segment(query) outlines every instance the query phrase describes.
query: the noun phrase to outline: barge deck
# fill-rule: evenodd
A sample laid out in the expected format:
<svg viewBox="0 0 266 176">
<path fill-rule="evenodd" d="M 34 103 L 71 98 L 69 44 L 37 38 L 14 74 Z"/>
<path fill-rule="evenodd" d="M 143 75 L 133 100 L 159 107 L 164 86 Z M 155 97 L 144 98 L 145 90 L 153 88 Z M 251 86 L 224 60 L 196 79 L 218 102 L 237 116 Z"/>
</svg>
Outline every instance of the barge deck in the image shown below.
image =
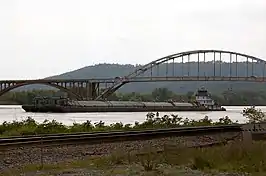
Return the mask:
<svg viewBox="0 0 266 176">
<path fill-rule="evenodd" d="M 226 109 L 220 106 L 205 106 L 195 105 L 191 103 L 169 102 L 143 102 L 121 101 L 76 101 L 64 99 L 61 99 L 59 102 L 58 99 L 56 104 L 47 103 L 27 105 L 23 105 L 22 108 L 27 112 L 53 112 L 58 113 L 91 112 L 157 112 L 161 112 L 166 111 L 164 112 L 185 111 L 225 111 Z"/>
<path fill-rule="evenodd" d="M 79 101 L 71 100 L 67 98 L 58 97 L 58 98 L 54 97 L 50 98 L 44 97 L 35 97 L 33 104 L 29 105 L 23 105 L 22 108 L 27 112 L 48 112 L 63 113 L 86 112 L 160 112 L 167 111 L 165 112 L 186 111 L 225 111 L 227 110 L 216 103 L 212 100 L 210 95 L 205 88 L 200 88 L 195 95 L 195 99 L 193 103 L 179 102 L 175 102 L 171 100 L 166 102 L 149 102 L 127 101 Z"/>
</svg>

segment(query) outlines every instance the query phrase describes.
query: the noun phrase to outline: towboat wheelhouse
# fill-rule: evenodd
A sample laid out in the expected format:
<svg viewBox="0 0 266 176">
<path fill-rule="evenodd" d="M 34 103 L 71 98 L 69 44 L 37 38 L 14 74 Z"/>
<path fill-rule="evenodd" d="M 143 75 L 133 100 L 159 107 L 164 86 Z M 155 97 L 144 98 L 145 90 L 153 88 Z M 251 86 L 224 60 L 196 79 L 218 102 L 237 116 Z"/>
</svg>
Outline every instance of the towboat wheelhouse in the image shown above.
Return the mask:
<svg viewBox="0 0 266 176">
<path fill-rule="evenodd" d="M 211 107 L 209 106 L 214 106 L 215 104 L 214 100 L 212 99 L 210 94 L 208 92 L 203 86 L 202 88 L 198 89 L 195 95 L 196 99 L 196 101 L 197 101 L 199 105 L 204 106 Z"/>
<path fill-rule="evenodd" d="M 225 110 L 224 108 L 217 104 L 218 103 L 214 101 L 211 96 L 209 92 L 203 87 L 199 89 L 198 89 L 195 95 L 196 99 L 196 103 L 197 102 L 199 106 L 203 106 L 211 110 L 217 110 L 221 109 Z"/>
<path fill-rule="evenodd" d="M 203 87 L 199 89 L 198 89 L 195 95 L 196 99 L 196 103 L 197 101 L 198 105 L 203 106 L 211 110 L 224 110 L 226 109 L 217 104 L 218 103 L 214 101 L 211 96 L 209 92 Z"/>
</svg>

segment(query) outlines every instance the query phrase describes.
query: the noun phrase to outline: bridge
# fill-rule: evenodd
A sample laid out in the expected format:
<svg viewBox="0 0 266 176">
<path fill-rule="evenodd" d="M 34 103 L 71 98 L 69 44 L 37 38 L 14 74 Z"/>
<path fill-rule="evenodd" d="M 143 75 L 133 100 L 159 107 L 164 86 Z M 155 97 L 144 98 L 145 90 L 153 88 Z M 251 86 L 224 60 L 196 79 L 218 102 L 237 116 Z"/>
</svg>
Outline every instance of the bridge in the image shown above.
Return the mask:
<svg viewBox="0 0 266 176">
<path fill-rule="evenodd" d="M 192 51 L 183 52 L 167 56 L 153 61 L 138 68 L 130 74 L 115 78 L 93 79 L 48 79 L 26 80 L 0 80 L 0 96 L 16 88 L 28 85 L 39 84 L 47 85 L 58 89 L 67 93 L 71 97 L 79 100 L 88 99 L 98 100 L 107 98 L 109 96 L 125 84 L 132 82 L 147 82 L 170 81 L 226 81 L 257 82 L 266 82 L 265 72 L 266 66 L 266 61 L 257 57 L 252 56 L 245 54 L 230 51 L 216 50 L 196 50 Z"/>
</svg>

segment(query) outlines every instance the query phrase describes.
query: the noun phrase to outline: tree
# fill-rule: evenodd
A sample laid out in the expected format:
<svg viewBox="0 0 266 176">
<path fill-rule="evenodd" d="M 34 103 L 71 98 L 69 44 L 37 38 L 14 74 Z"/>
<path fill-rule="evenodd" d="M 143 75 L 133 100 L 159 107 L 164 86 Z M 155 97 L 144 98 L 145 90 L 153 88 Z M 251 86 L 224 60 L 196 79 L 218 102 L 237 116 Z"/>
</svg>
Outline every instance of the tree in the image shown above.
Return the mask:
<svg viewBox="0 0 266 176">
<path fill-rule="evenodd" d="M 190 91 L 188 92 L 187 92 L 186 96 L 187 96 L 189 100 L 191 100 L 193 96 L 194 92 Z"/>
<path fill-rule="evenodd" d="M 261 110 L 262 109 L 256 109 L 255 106 L 253 106 L 249 108 L 245 108 L 242 113 L 244 117 L 246 117 L 249 121 L 249 123 L 258 123 L 266 120 L 265 112 L 264 114 Z"/>
<path fill-rule="evenodd" d="M 174 95 L 174 93 L 166 88 L 156 88 L 152 93 L 152 97 L 157 101 L 165 101 L 173 97 Z"/>
</svg>

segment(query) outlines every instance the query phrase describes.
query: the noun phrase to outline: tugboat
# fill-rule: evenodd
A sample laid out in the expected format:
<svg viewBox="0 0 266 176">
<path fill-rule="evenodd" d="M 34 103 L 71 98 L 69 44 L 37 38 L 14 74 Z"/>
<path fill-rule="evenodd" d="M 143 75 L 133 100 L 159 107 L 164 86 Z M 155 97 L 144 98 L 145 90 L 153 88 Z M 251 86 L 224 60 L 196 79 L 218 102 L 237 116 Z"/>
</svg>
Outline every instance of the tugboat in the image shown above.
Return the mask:
<svg viewBox="0 0 266 176">
<path fill-rule="evenodd" d="M 199 88 L 201 89 L 198 89 L 195 95 L 197 104 L 200 106 L 203 106 L 211 110 L 220 110 L 225 111 L 227 110 L 216 103 L 218 102 L 216 102 L 211 98 L 211 94 L 203 87 Z"/>
</svg>

